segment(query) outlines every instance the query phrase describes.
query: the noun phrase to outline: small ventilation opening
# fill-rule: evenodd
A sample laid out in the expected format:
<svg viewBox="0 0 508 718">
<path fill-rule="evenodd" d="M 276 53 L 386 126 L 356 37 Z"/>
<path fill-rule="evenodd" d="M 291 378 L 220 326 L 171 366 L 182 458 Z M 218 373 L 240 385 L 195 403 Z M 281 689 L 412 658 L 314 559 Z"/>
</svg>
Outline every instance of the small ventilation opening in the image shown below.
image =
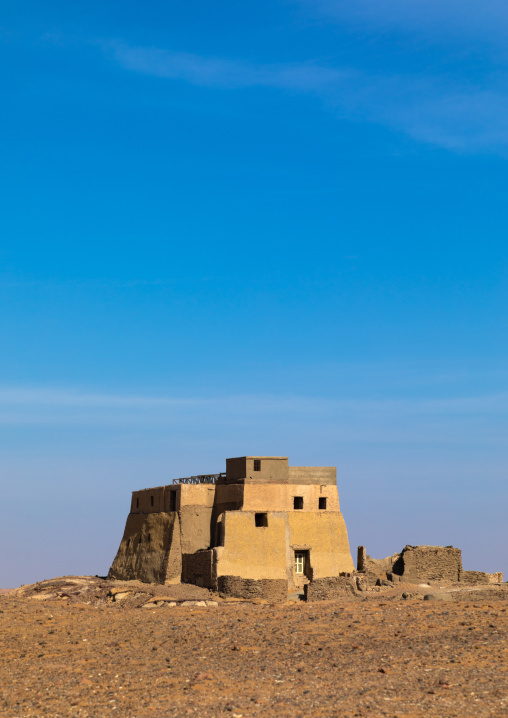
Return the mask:
<svg viewBox="0 0 508 718">
<path fill-rule="evenodd" d="M 294 508 L 295 510 L 299 510 L 303 509 L 303 497 L 299 496 L 295 496 L 294 499 Z"/>
<path fill-rule="evenodd" d="M 267 513 L 256 513 L 255 516 L 255 526 L 258 527 L 268 527 L 268 518 Z"/>
<path fill-rule="evenodd" d="M 260 471 L 261 469 L 261 460 L 259 459 L 254 459 L 254 471 Z"/>
<path fill-rule="evenodd" d="M 154 497 L 153 495 L 150 497 L 151 501 L 151 505 L 153 508 L 154 504 Z"/>
<path fill-rule="evenodd" d="M 139 498 L 136 498 L 136 508 L 139 508 Z"/>
<path fill-rule="evenodd" d="M 325 497 L 319 497 L 319 509 L 321 510 L 325 510 L 327 507 L 327 498 Z"/>
<path fill-rule="evenodd" d="M 151 540 L 151 535 L 149 532 L 147 536 L 147 540 L 150 544 Z"/>
</svg>

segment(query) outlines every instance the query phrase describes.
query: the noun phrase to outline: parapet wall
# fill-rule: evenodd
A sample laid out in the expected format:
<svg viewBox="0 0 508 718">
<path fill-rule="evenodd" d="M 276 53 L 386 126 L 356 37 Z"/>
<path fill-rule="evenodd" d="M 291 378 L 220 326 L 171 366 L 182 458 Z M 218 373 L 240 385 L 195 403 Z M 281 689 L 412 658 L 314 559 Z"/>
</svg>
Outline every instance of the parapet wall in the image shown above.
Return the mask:
<svg viewBox="0 0 508 718">
<path fill-rule="evenodd" d="M 336 486 L 337 478 L 336 471 L 336 467 L 317 467 L 295 466 L 289 466 L 289 483 L 292 484 L 307 485 L 305 484 L 321 485 L 325 486 L 330 485 Z"/>
</svg>

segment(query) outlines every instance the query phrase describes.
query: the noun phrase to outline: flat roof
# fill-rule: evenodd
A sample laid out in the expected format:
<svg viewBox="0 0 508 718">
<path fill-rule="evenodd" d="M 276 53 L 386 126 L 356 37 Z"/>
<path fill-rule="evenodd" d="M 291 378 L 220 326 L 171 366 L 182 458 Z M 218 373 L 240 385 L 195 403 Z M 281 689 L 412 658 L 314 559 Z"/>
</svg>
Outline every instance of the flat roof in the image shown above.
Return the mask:
<svg viewBox="0 0 508 718">
<path fill-rule="evenodd" d="M 266 456 L 252 455 L 248 455 L 250 456 L 231 457 L 227 457 L 229 458 L 225 460 L 238 459 L 271 459 L 284 460 L 288 460 L 288 456 Z"/>
</svg>

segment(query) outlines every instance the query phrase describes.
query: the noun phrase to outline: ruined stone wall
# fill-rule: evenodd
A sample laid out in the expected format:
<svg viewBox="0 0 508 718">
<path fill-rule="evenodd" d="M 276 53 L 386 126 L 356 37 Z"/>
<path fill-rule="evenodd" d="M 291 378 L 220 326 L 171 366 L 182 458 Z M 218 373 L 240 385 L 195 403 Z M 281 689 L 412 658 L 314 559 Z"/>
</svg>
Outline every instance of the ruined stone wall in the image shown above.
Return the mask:
<svg viewBox="0 0 508 718">
<path fill-rule="evenodd" d="M 239 576 L 228 575 L 218 576 L 218 588 L 220 596 L 224 598 L 229 597 L 248 599 L 261 599 L 273 602 L 283 602 L 287 600 L 288 592 L 288 582 L 284 579 L 246 579 Z"/>
<path fill-rule="evenodd" d="M 354 579 L 348 576 L 335 576 L 315 580 L 308 584 L 304 588 L 305 601 L 312 601 L 327 600 L 350 594 L 355 594 Z"/>
<path fill-rule="evenodd" d="M 461 550 L 453 547 L 419 546 L 406 546 L 403 550 L 398 561 L 394 562 L 393 569 L 394 573 L 402 576 L 402 580 L 408 580 L 412 578 L 424 580 L 438 580 L 454 582 L 460 581 L 462 571 Z"/>
<path fill-rule="evenodd" d="M 206 550 L 191 554 L 182 554 L 182 582 L 192 584 L 211 589 L 216 589 L 216 579 L 214 569 L 214 554 L 213 550 Z"/>
<path fill-rule="evenodd" d="M 503 582 L 503 574 L 499 572 L 493 573 L 489 573 L 474 571 L 462 571 L 461 578 L 461 582 L 470 585 L 493 584 Z"/>
<path fill-rule="evenodd" d="M 357 556 L 357 570 L 363 573 L 374 574 L 378 576 L 382 576 L 392 572 L 394 564 L 400 559 L 401 553 L 396 553 L 391 556 L 381 559 L 373 559 L 367 554 L 364 546 L 359 546 Z"/>
</svg>

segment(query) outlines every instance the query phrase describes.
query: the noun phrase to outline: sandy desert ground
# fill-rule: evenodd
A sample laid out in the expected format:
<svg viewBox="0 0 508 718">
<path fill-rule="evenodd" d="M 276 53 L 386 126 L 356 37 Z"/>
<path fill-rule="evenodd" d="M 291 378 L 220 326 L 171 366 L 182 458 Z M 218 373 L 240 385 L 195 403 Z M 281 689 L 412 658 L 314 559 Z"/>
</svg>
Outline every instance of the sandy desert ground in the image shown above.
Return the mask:
<svg viewBox="0 0 508 718">
<path fill-rule="evenodd" d="M 508 716 L 508 585 L 504 584 L 479 590 L 410 586 L 384 587 L 326 602 L 273 605 L 261 602 L 222 601 L 205 590 L 189 586 L 159 587 L 82 577 L 65 577 L 0 595 L 1 656 L 0 669 L 0 715 L 21 717 L 186 716 L 289 716 L 300 718 L 311 716 L 440 716 Z M 422 600 L 428 592 L 450 593 L 451 600 Z M 186 599 L 202 605 L 185 605 Z"/>
</svg>

